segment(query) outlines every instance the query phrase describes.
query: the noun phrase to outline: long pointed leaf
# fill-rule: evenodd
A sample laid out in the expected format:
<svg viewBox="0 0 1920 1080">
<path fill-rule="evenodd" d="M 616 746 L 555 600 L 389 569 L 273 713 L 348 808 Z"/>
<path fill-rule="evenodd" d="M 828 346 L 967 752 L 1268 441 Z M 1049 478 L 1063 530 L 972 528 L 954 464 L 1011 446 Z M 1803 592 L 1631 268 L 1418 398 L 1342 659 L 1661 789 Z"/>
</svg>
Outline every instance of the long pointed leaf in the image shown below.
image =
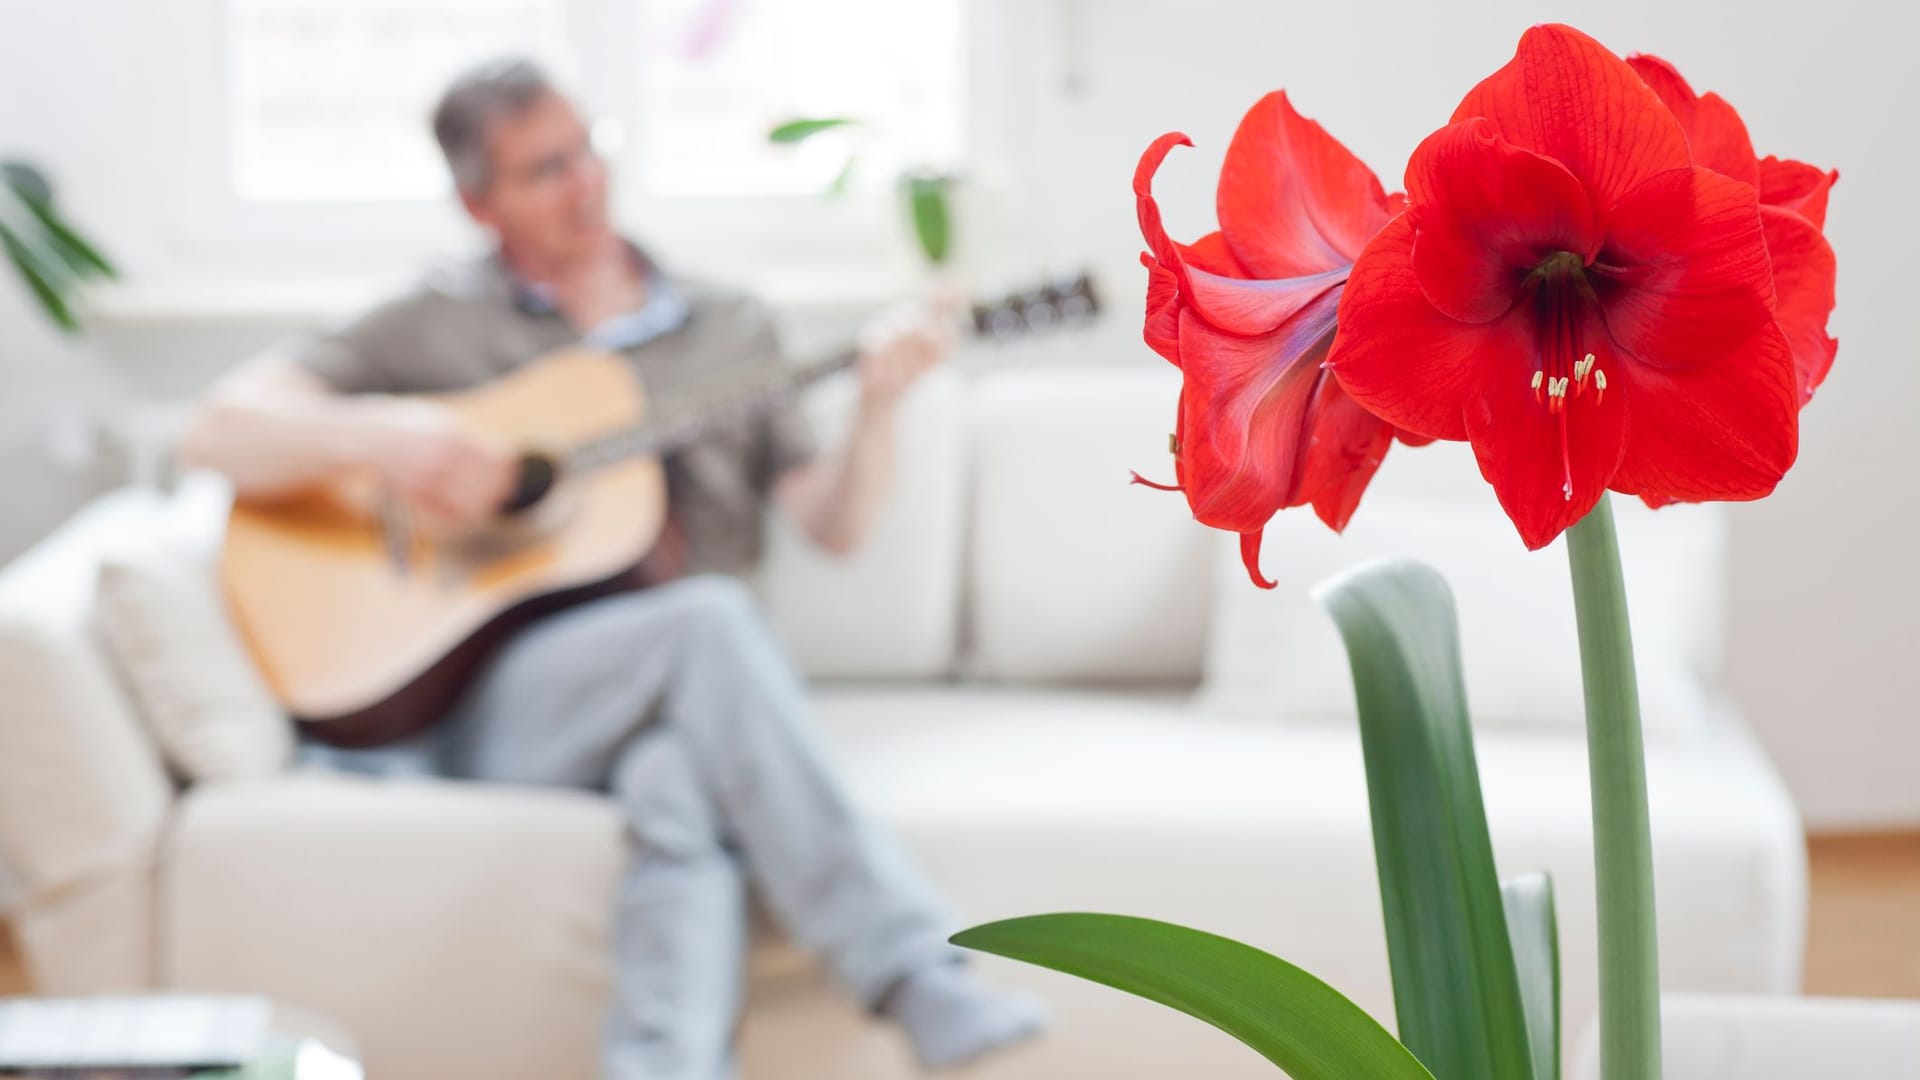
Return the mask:
<svg viewBox="0 0 1920 1080">
<path fill-rule="evenodd" d="M 64 221 L 51 205 L 23 199 L 24 203 L 43 229 L 47 247 L 60 257 L 78 278 L 100 276 L 113 279 L 119 275 L 116 267 L 95 247 Z"/>
<path fill-rule="evenodd" d="M 66 299 L 65 291 L 71 281 L 59 266 L 50 262 L 48 256 L 37 250 L 18 232 L 4 224 L 0 224 L 0 244 L 17 271 L 48 315 L 64 330 L 70 333 L 78 331 L 78 321 Z"/>
<path fill-rule="evenodd" d="M 1502 883 L 1504 907 L 1533 1053 L 1535 1080 L 1560 1080 L 1560 1011 L 1561 991 L 1556 908 L 1551 880 L 1544 872 L 1513 877 Z"/>
<path fill-rule="evenodd" d="M 1320 979 L 1274 956 L 1226 938 L 1152 920 L 1101 914 L 1057 914 L 1014 919 L 973 928 L 953 937 L 955 944 L 1072 974 L 1161 1003 L 1216 1026 L 1257 1051 L 1296 1080 L 1432 1080 L 1432 1074 L 1376 1021 Z"/>
<path fill-rule="evenodd" d="M 951 224 L 948 195 L 950 181 L 944 177 L 916 177 L 907 180 L 910 213 L 921 250 L 931 264 L 938 265 L 944 264 L 950 254 Z"/>
<path fill-rule="evenodd" d="M 836 117 L 832 118 L 799 118 L 782 123 L 769 130 L 768 141 L 778 144 L 791 144 L 800 142 L 822 132 L 858 123 L 850 118 Z"/>
<path fill-rule="evenodd" d="M 1442 1080 L 1525 1080 L 1533 1074 L 1531 1049 L 1479 785 L 1462 679 L 1453 602 L 1444 578 L 1424 565 L 1402 560 L 1368 564 L 1321 585 L 1315 595 L 1336 621 L 1345 641 L 1355 685 L 1400 1038 Z"/>
<path fill-rule="evenodd" d="M 43 235 L 44 247 L 62 260 L 78 279 L 98 274 L 111 278 L 117 276 L 117 270 L 95 247 L 64 221 L 54 204 L 51 184 L 40 170 L 23 162 L 10 161 L 0 164 L 0 182 L 18 204 L 0 213 L 18 232 L 31 227 L 24 219 L 29 215 Z"/>
</svg>

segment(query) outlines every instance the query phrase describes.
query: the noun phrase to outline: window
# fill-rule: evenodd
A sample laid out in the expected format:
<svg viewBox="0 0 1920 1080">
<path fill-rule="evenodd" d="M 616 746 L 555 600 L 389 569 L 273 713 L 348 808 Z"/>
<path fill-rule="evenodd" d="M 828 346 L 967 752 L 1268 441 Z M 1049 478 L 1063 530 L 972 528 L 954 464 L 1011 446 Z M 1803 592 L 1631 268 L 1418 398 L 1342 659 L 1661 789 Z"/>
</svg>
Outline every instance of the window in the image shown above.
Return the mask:
<svg viewBox="0 0 1920 1080">
<path fill-rule="evenodd" d="M 850 180 L 857 186 L 879 187 L 905 167 L 949 167 L 962 151 L 960 0 L 227 0 L 231 191 L 245 204 L 403 202 L 444 197 L 448 182 L 425 123 L 431 104 L 453 73 L 479 58 L 510 52 L 531 55 L 549 64 L 570 86 L 586 79 L 593 105 L 630 132 L 617 163 L 647 198 L 808 194 L 827 188 L 851 155 L 860 161 Z M 796 146 L 770 146 L 765 135 L 778 122 L 800 115 L 849 117 L 860 124 Z"/>
<path fill-rule="evenodd" d="M 447 190 L 444 167 L 427 132 L 426 118 L 436 96 L 460 67 L 487 56 L 515 50 L 552 59 L 560 50 L 564 28 L 559 4 L 541 0 L 229 0 L 231 164 L 234 189 L 242 199 L 261 202 L 395 200 L 440 196 Z"/>
</svg>

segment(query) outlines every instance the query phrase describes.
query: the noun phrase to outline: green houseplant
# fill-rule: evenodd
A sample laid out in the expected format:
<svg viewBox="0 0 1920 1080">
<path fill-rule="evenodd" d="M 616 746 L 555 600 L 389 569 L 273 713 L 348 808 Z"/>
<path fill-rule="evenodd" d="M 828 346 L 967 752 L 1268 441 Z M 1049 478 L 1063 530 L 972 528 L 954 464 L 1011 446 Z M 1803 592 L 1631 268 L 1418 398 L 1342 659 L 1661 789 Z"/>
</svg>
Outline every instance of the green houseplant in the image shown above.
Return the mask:
<svg viewBox="0 0 1920 1080">
<path fill-rule="evenodd" d="M 56 203 L 54 191 L 46 176 L 36 167 L 22 160 L 0 161 L 0 243 L 14 269 L 46 315 L 66 333 L 78 332 L 80 324 L 75 302 L 78 289 L 90 280 L 115 278 L 118 272 L 99 249 L 64 219 Z"/>
<path fill-rule="evenodd" d="M 897 180 L 918 250 L 930 265 L 938 267 L 947 264 L 952 252 L 952 227 L 951 194 L 956 178 L 949 174 L 930 171 L 903 172 Z M 768 141 L 780 145 L 795 145 L 822 133 L 859 126 L 859 121 L 843 117 L 803 117 L 781 122 L 768 132 Z M 860 164 L 859 153 L 850 151 L 828 189 L 830 195 L 838 196 L 845 191 Z"/>
</svg>

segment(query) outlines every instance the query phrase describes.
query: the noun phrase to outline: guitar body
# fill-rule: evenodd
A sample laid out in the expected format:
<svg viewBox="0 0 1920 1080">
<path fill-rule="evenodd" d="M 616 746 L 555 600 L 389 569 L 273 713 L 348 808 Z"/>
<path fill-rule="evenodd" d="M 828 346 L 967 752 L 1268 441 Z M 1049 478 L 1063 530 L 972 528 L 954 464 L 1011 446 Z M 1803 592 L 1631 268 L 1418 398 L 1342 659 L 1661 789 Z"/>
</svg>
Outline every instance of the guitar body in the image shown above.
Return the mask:
<svg viewBox="0 0 1920 1080">
<path fill-rule="evenodd" d="M 290 500 L 237 501 L 230 515 L 221 571 L 231 610 L 265 680 L 288 710 L 322 740 L 340 746 L 375 746 L 412 735 L 439 720 L 480 665 L 515 628 L 548 611 L 639 584 L 638 568 L 664 528 L 667 506 L 665 472 L 656 456 L 634 456 L 578 476 L 562 473 L 545 498 L 476 535 L 439 539 L 410 532 L 396 548 L 382 522 L 379 497 L 368 478 L 354 477 Z M 564 456 L 568 449 L 642 422 L 647 403 L 629 365 L 617 355 L 583 350 L 549 356 L 483 388 L 439 398 L 470 431 L 509 447 Z"/>
</svg>

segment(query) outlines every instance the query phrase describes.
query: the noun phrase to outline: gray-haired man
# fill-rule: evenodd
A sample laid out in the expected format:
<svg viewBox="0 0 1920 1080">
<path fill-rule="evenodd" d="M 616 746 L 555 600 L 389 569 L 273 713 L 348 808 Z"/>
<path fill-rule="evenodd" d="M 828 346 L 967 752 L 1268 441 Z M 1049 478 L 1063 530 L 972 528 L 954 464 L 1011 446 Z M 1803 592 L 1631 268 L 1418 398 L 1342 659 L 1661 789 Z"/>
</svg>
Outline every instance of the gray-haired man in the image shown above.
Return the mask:
<svg viewBox="0 0 1920 1080">
<path fill-rule="evenodd" d="M 733 574 L 758 558 L 762 507 L 771 500 L 820 546 L 841 552 L 859 543 L 884 492 L 891 462 L 893 407 L 904 387 L 946 352 L 946 337 L 930 323 L 897 319 L 872 331 L 860 365 L 860 410 L 849 442 L 835 455 L 819 455 L 790 411 L 718 432 L 669 461 L 674 582 L 601 600 L 549 617 L 511 642 L 455 708 L 433 745 L 410 749 L 450 776 L 606 790 L 624 805 L 634 841 L 633 863 L 618 901 L 616 998 L 604 1054 L 609 1080 L 712 1080 L 729 1074 L 746 946 L 746 893 L 751 884 L 794 939 L 822 954 L 852 994 L 902 1026 L 925 1064 L 956 1065 L 1036 1033 L 1039 1009 L 976 984 L 943 938 L 949 926 L 933 895 L 886 838 L 851 807 L 810 737 L 804 690 Z M 490 257 L 433 274 L 422 285 L 284 359 L 257 362 L 216 386 L 182 440 L 182 458 L 226 472 L 244 497 L 275 497 L 352 470 L 377 474 L 421 516 L 453 529 L 491 517 L 510 488 L 509 450 L 465 436 L 435 404 L 403 395 L 456 389 L 489 380 L 556 348 L 585 340 L 628 354 L 656 402 L 667 402 L 729 370 L 761 371 L 778 352 L 768 312 L 747 298 L 667 276 L 609 225 L 606 172 L 575 109 L 532 64 L 503 60 L 463 75 L 442 99 L 433 124 L 468 213 L 499 241 Z"/>
</svg>

